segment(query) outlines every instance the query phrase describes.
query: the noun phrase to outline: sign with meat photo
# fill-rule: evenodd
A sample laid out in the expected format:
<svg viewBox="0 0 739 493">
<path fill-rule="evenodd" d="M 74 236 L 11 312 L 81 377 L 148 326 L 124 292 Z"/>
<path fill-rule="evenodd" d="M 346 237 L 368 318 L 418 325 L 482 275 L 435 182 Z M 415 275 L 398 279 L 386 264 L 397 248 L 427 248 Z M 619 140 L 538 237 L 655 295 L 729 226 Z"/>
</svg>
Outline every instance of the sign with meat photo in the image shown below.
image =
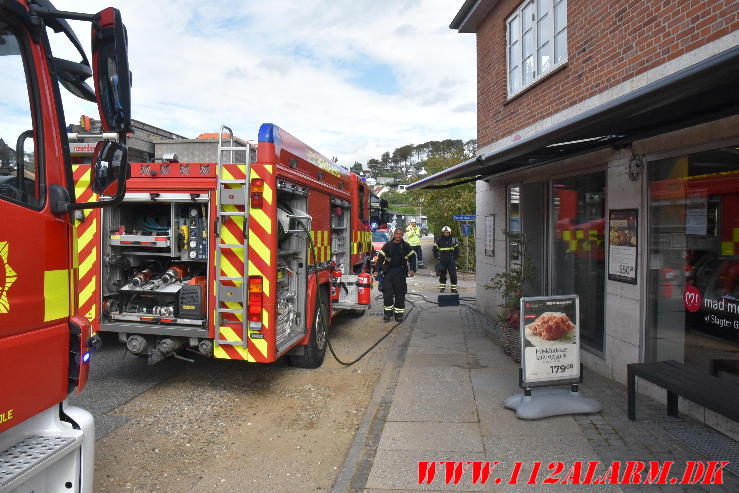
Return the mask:
<svg viewBox="0 0 739 493">
<path fill-rule="evenodd" d="M 608 279 L 633 284 L 637 282 L 638 210 L 636 209 L 609 210 L 609 248 Z"/>
<path fill-rule="evenodd" d="M 525 297 L 521 299 L 520 309 L 523 379 L 524 384 L 547 382 L 556 385 L 558 381 L 565 380 L 569 382 L 580 379 L 579 337 L 579 299 L 575 294 L 565 296 L 535 297 Z"/>
</svg>

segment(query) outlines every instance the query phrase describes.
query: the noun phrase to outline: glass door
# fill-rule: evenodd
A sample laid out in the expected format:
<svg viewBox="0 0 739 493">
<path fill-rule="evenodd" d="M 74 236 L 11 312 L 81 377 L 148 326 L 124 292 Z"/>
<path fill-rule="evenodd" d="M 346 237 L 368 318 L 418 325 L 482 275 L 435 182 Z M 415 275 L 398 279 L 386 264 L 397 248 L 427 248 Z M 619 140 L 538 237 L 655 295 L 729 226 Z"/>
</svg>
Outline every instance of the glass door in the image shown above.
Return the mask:
<svg viewBox="0 0 739 493">
<path fill-rule="evenodd" d="M 552 204 L 553 242 L 550 259 L 552 274 L 552 294 L 577 294 L 580 299 L 581 340 L 583 344 L 598 351 L 603 351 L 604 327 L 605 261 L 605 171 L 591 174 L 552 180 Z"/>
</svg>

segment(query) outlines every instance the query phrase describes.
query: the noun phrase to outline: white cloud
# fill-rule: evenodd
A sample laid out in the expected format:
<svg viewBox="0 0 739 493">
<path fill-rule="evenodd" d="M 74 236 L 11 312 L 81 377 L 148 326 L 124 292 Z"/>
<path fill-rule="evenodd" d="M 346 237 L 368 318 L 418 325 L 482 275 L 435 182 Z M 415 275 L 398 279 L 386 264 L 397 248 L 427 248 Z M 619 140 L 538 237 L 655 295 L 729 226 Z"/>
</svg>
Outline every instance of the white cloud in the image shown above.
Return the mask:
<svg viewBox="0 0 739 493">
<path fill-rule="evenodd" d="M 188 136 L 216 130 L 225 122 L 241 137 L 255 140 L 260 122 L 276 123 L 329 157 L 337 155 L 342 163 L 363 162 L 397 146 L 444 138 L 475 138 L 475 118 L 469 102 L 475 100 L 475 41 L 473 35 L 461 35 L 447 28 L 462 1 L 436 0 L 354 0 L 348 3 L 325 0 L 223 1 L 206 3 L 193 0 L 129 0 L 118 5 L 128 29 L 130 64 L 134 80 L 132 100 L 134 118 Z M 57 9 L 94 11 L 108 6 L 110 0 L 56 0 Z M 371 87 L 373 69 L 383 70 L 383 76 L 397 79 L 397 91 Z M 95 114 L 93 105 L 84 106 L 65 96 L 68 121 L 73 121 L 84 112 Z M 89 24 L 72 22 L 85 46 L 89 37 Z M 358 67 L 368 75 L 371 79 L 357 82 Z"/>
</svg>

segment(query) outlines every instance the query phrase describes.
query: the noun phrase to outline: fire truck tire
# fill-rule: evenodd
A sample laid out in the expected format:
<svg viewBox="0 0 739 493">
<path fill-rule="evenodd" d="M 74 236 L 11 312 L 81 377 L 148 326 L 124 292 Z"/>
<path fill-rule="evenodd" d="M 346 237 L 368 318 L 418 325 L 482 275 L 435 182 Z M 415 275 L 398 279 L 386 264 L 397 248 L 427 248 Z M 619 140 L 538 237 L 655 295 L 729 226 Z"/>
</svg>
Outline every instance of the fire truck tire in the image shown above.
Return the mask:
<svg viewBox="0 0 739 493">
<path fill-rule="evenodd" d="M 326 289 L 321 289 L 321 301 L 316 306 L 313 325 L 308 343 L 304 347 L 304 355 L 290 355 L 290 362 L 294 367 L 314 369 L 322 365 L 325 355 L 327 344 L 329 321 L 329 316 L 328 299 L 329 293 Z"/>
</svg>

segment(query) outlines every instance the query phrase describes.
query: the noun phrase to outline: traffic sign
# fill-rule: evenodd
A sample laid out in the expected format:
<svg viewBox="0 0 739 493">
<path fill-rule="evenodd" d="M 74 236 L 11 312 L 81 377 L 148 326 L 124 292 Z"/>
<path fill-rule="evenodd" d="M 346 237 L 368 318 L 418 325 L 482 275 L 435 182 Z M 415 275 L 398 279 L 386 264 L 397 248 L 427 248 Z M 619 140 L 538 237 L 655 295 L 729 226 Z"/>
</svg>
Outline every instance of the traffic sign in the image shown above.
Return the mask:
<svg viewBox="0 0 739 493">
<path fill-rule="evenodd" d="M 453 215 L 453 219 L 457 221 L 474 221 L 476 220 L 476 216 L 474 215 Z"/>
<path fill-rule="evenodd" d="M 473 226 L 469 223 L 463 223 L 461 226 L 461 231 L 462 235 L 467 236 L 470 234 L 472 227 Z"/>
</svg>

